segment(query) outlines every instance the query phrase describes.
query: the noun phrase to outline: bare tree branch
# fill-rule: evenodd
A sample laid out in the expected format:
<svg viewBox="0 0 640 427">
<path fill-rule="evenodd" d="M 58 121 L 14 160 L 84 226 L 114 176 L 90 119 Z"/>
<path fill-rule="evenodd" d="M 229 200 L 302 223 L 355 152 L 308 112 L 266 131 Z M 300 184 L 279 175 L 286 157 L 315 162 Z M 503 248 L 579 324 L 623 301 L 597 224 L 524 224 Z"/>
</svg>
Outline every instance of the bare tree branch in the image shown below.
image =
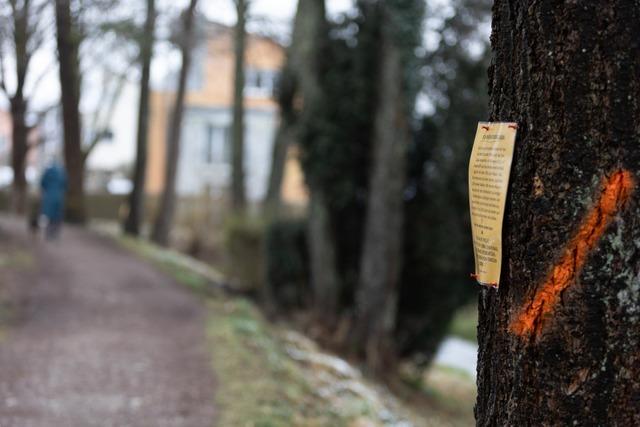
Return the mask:
<svg viewBox="0 0 640 427">
<path fill-rule="evenodd" d="M 33 125 L 29 126 L 28 130 L 29 134 L 35 130 L 41 128 L 45 119 L 49 113 L 59 107 L 59 103 L 57 102 L 46 107 L 41 109 L 35 113 L 37 118 Z M 28 147 L 29 150 L 33 149 L 45 143 L 47 139 L 42 132 L 37 139 L 29 144 Z"/>
<path fill-rule="evenodd" d="M 51 24 L 52 20 L 43 19 L 43 13 L 50 4 L 48 0 L 33 1 L 27 0 L 20 2 L 16 0 L 8 0 L 1 5 L 0 26 L 0 89 L 10 98 L 23 95 L 24 88 L 32 58 L 36 51 L 40 49 L 47 38 L 47 23 Z M 7 43 L 11 43 L 15 64 L 15 89 L 12 94 L 9 93 L 6 76 L 6 63 L 5 50 Z"/>
<path fill-rule="evenodd" d="M 27 52 L 30 57 L 38 50 L 39 50 L 52 32 L 54 27 L 54 19 L 43 19 L 44 13 L 51 2 L 44 0 L 34 6 L 33 6 L 31 10 L 26 10 L 29 19 L 27 23 L 26 31 L 27 37 Z"/>
<path fill-rule="evenodd" d="M 0 88 L 5 95 L 9 98 L 11 97 L 8 91 L 6 81 L 5 70 L 4 47 L 4 36 L 0 40 Z"/>
<path fill-rule="evenodd" d="M 127 80 L 127 72 L 118 75 L 117 80 L 110 99 L 108 105 L 104 118 L 104 122 L 100 128 L 100 130 L 95 132 L 89 144 L 83 152 L 84 159 L 86 160 L 93 150 L 105 137 L 109 131 L 109 125 L 113 117 L 114 112 Z M 95 113 L 94 129 L 98 129 L 98 122 L 100 114 L 100 110 Z M 104 94 L 105 96 L 108 91 L 108 85 L 105 85 Z"/>
<path fill-rule="evenodd" d="M 29 91 L 31 95 L 37 93 L 37 90 L 44 79 L 52 70 L 56 68 L 57 64 L 57 57 L 50 62 L 36 78 L 34 82 Z"/>
<path fill-rule="evenodd" d="M 27 47 L 29 39 L 32 34 L 29 32 L 30 4 L 30 0 L 24 0 L 22 6 L 18 7 L 17 2 L 14 0 L 11 1 L 13 24 L 13 35 L 15 56 L 16 80 L 15 97 L 23 97 L 24 85 L 26 78 L 31 57 L 28 51 Z"/>
</svg>

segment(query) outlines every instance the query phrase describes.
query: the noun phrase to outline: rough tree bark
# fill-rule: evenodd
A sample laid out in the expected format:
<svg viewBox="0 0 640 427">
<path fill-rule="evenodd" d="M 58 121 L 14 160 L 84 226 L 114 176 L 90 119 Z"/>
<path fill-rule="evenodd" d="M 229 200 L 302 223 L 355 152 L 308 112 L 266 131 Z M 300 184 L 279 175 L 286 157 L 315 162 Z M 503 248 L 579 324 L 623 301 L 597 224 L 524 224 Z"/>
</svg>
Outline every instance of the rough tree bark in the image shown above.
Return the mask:
<svg viewBox="0 0 640 427">
<path fill-rule="evenodd" d="M 235 212 L 243 212 L 246 206 L 246 201 L 244 177 L 244 100 L 245 74 L 246 17 L 248 6 L 248 0 L 235 0 L 237 19 L 234 36 L 235 67 L 232 136 L 232 206 Z"/>
<path fill-rule="evenodd" d="M 184 101 L 186 90 L 187 78 L 191 64 L 193 43 L 195 10 L 197 5 L 197 0 L 190 0 L 188 7 L 183 13 L 183 31 L 181 35 L 180 45 L 182 60 L 177 92 L 172 113 L 169 131 L 167 138 L 167 152 L 164 187 L 156 219 L 152 233 L 152 241 L 165 246 L 169 243 L 169 236 L 176 207 L 176 199 L 175 184 L 180 153 L 180 143 L 184 110 Z"/>
<path fill-rule="evenodd" d="M 490 72 L 491 121 L 518 121 L 519 127 L 504 228 L 503 267 L 500 290 L 481 289 L 480 297 L 477 423 L 482 426 L 527 425 L 640 425 L 640 211 L 638 182 L 640 170 L 640 40 L 640 2 L 629 0 L 597 0 L 586 2 L 518 2 L 498 0 L 494 3 L 492 44 L 494 57 Z"/>
<path fill-rule="evenodd" d="M 406 178 L 406 158 L 410 137 L 407 106 L 404 90 L 403 68 L 400 51 L 392 31 L 390 11 L 383 7 L 383 24 L 380 50 L 379 97 L 376 108 L 373 137 L 373 155 L 360 272 L 359 284 L 356 299 L 356 315 L 352 345 L 358 351 L 364 351 L 368 366 L 375 371 L 381 370 L 393 360 L 392 334 L 396 324 L 397 292 L 400 278 L 402 261 L 403 212 L 403 197 Z"/>
<path fill-rule="evenodd" d="M 66 219 L 70 222 L 81 223 L 85 222 L 84 177 L 84 155 L 82 149 L 81 119 L 79 110 L 80 90 L 79 47 L 81 36 L 72 16 L 71 11 L 70 0 L 56 0 L 56 21 L 62 108 L 63 112 L 64 147 L 64 155 L 68 178 L 68 189 L 66 197 Z"/>
<path fill-rule="evenodd" d="M 153 54 L 155 23 L 155 0 L 147 0 L 147 13 L 140 48 L 141 69 L 140 90 L 137 135 L 136 157 L 133 180 L 133 189 L 129 197 L 129 213 L 124 225 L 124 232 L 136 236 L 140 234 L 140 229 L 144 214 L 145 181 L 147 158 L 147 148 L 149 113 L 149 89 L 151 61 Z"/>
</svg>

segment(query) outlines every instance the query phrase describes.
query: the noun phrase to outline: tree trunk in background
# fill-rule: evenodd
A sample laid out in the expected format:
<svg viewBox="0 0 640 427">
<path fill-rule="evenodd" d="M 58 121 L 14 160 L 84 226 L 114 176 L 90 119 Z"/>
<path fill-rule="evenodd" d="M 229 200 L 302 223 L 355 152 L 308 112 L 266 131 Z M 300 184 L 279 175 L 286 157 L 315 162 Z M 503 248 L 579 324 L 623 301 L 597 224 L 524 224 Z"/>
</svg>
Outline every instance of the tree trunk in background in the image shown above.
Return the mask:
<svg viewBox="0 0 640 427">
<path fill-rule="evenodd" d="M 403 197 L 406 178 L 406 159 L 410 136 L 408 121 L 409 115 L 406 104 L 401 53 L 392 33 L 389 10 L 385 10 L 383 19 L 378 100 L 376 108 L 373 141 L 374 148 L 371 171 L 358 291 L 356 297 L 356 316 L 353 336 L 355 349 L 360 352 L 364 350 L 368 365 L 372 370 L 380 372 L 393 358 L 392 335 L 395 325 L 398 289 L 402 265 L 403 207 Z"/>
<path fill-rule="evenodd" d="M 294 127 L 292 119 L 285 114 L 281 113 L 280 122 L 278 130 L 275 139 L 272 154 L 271 169 L 269 177 L 267 192 L 265 203 L 267 212 L 276 215 L 280 208 L 282 200 L 281 194 L 286 162 L 287 153 L 293 139 Z"/>
<path fill-rule="evenodd" d="M 323 44 L 328 36 L 328 27 L 324 0 L 299 0 L 294 26 L 294 41 L 289 56 L 289 66 L 292 71 L 297 94 L 292 96 L 292 101 L 298 95 L 302 99 L 302 110 L 299 114 L 299 120 L 303 122 L 315 121 L 314 110 L 328 100 L 324 99 L 321 83 L 319 57 L 322 53 Z M 322 190 L 312 180 L 308 180 L 310 195 L 309 217 L 308 222 L 311 283 L 314 296 L 314 304 L 317 318 L 322 319 L 326 327 L 337 320 L 340 292 L 340 285 L 337 267 L 336 252 L 329 209 Z M 286 150 L 282 155 L 286 156 Z"/>
<path fill-rule="evenodd" d="M 191 63 L 193 43 L 195 9 L 198 0 L 190 0 L 190 4 L 183 14 L 183 28 L 181 44 L 182 65 L 179 77 L 178 88 L 172 113 L 171 122 L 167 140 L 167 155 L 164 188 L 152 235 L 152 240 L 161 245 L 168 246 L 170 233 L 176 208 L 176 194 L 175 185 L 180 152 L 182 121 L 184 113 L 184 101 L 186 90 L 187 79 Z"/>
<path fill-rule="evenodd" d="M 293 104 L 296 92 L 299 88 L 297 74 L 292 68 L 294 61 L 291 57 L 295 51 L 296 39 L 294 38 L 288 52 L 287 62 L 282 71 L 278 91 L 278 101 L 280 109 L 280 121 L 273 147 L 270 172 L 266 197 L 264 201 L 265 208 L 268 215 L 278 215 L 282 204 L 282 185 L 284 177 L 288 150 L 291 145 L 296 142 L 295 140 L 297 132 L 297 115 Z M 297 19 L 294 23 L 294 34 L 297 35 L 296 29 Z"/>
<path fill-rule="evenodd" d="M 313 191 L 309 206 L 309 219 L 308 230 L 310 237 L 309 242 L 311 285 L 314 296 L 314 304 L 317 319 L 322 321 L 324 325 L 330 327 L 336 322 L 339 305 L 340 287 L 340 280 L 337 272 L 335 246 L 330 220 L 330 214 L 325 200 L 321 191 Z"/>
<path fill-rule="evenodd" d="M 153 51 L 155 24 L 155 0 L 147 0 L 147 12 L 143 37 L 140 47 L 142 70 L 140 85 L 136 156 L 133 183 L 134 187 L 129 197 L 129 213 L 124 226 L 124 232 L 136 236 L 140 234 L 140 229 L 144 216 L 145 182 L 147 158 L 147 147 L 149 112 L 149 88 L 151 60 L 153 55 Z"/>
<path fill-rule="evenodd" d="M 27 106 L 26 100 L 17 94 L 10 99 L 10 108 L 12 120 L 12 142 L 11 163 L 14 175 L 12 190 L 11 208 L 13 212 L 21 215 L 26 212 L 27 192 L 27 183 L 25 173 L 28 150 L 28 136 L 29 130 L 25 122 Z"/>
<path fill-rule="evenodd" d="M 12 122 L 12 142 L 11 163 L 14 175 L 12 189 L 11 208 L 14 213 L 24 214 L 26 210 L 27 194 L 27 183 L 25 173 L 28 150 L 28 138 L 29 130 L 26 124 L 27 104 L 25 97 L 24 88 L 29 67 L 31 55 L 29 49 L 34 47 L 29 44 L 33 42 L 33 27 L 32 18 L 37 19 L 37 17 L 33 17 L 32 4 L 27 2 L 19 6 L 15 3 L 12 7 L 13 38 L 15 53 L 16 88 L 14 94 L 9 97 Z M 2 78 L 3 87 L 5 83 L 3 73 Z"/>
<path fill-rule="evenodd" d="M 318 69 L 305 68 L 317 63 L 314 57 L 318 48 L 318 41 L 326 36 L 326 24 L 319 21 L 318 14 L 324 19 L 324 6 L 307 0 L 300 0 L 294 21 L 291 44 L 288 49 L 286 63 L 283 69 L 278 90 L 278 99 L 280 106 L 280 122 L 273 149 L 270 175 L 265 203 L 268 211 L 274 213 L 279 210 L 281 203 L 281 194 L 288 149 L 291 143 L 295 141 L 298 117 L 294 108 L 294 99 L 300 90 L 300 81 L 306 77 L 304 73 L 318 74 Z"/>
<path fill-rule="evenodd" d="M 66 198 L 66 219 L 71 222 L 80 223 L 85 222 L 84 177 L 84 158 L 82 150 L 81 121 L 79 110 L 80 91 L 79 52 L 80 35 L 71 14 L 70 0 L 56 0 L 56 16 L 57 38 L 61 92 L 61 100 L 63 112 L 64 146 L 65 164 L 68 176 L 68 188 Z"/>
<path fill-rule="evenodd" d="M 494 58 L 490 73 L 491 117 L 493 121 L 518 121 L 519 129 L 505 220 L 501 285 L 499 290 L 481 289 L 480 296 L 477 422 L 479 426 L 530 425 L 640 425 L 640 239 L 640 211 L 638 182 L 640 170 L 640 42 L 640 2 L 625 0 L 578 2 L 517 2 L 495 1 L 492 42 Z"/>
<path fill-rule="evenodd" d="M 235 212 L 243 212 L 246 206 L 246 201 L 244 171 L 244 104 L 246 29 L 245 30 L 247 7 L 247 0 L 235 0 L 237 16 L 237 22 L 235 28 L 235 46 L 234 44 L 235 58 L 234 95 L 233 112 L 232 137 L 232 206 Z"/>
<path fill-rule="evenodd" d="M 282 72 L 278 93 L 278 100 L 280 108 L 280 121 L 273 148 L 271 166 L 265 203 L 266 212 L 270 215 L 277 215 L 280 210 L 281 204 L 282 183 L 284 176 L 288 149 L 295 140 L 297 127 L 297 117 L 294 110 L 293 101 L 297 88 L 297 77 L 295 71 L 291 69 L 293 60 L 290 58 L 295 51 L 296 38 L 294 38 L 288 53 L 287 63 Z M 294 28 L 294 34 L 296 34 L 295 26 Z"/>
</svg>

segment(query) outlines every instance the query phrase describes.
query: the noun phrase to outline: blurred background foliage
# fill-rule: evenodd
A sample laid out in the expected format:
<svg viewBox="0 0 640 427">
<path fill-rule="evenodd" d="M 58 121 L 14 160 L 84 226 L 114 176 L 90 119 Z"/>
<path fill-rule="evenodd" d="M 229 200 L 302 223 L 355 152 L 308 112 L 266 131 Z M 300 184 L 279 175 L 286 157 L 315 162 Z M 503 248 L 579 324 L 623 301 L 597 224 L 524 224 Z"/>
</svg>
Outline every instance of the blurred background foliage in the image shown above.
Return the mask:
<svg viewBox="0 0 640 427">
<path fill-rule="evenodd" d="M 402 277 L 399 292 L 396 333 L 398 354 L 403 357 L 414 356 L 425 362 L 429 361 L 446 333 L 457 308 L 474 300 L 476 289 L 469 279 L 473 266 L 467 195 L 467 161 L 477 122 L 486 119 L 488 98 L 486 84 L 489 55 L 486 36 L 490 6 L 488 1 L 467 0 L 453 2 L 445 9 L 427 9 L 427 36 L 430 41 L 409 66 L 408 86 L 417 89 L 418 105 L 427 102 L 426 111 L 417 111 L 412 119 L 413 137 L 408 153 L 407 181 L 404 197 L 405 217 Z M 322 54 L 323 83 L 329 102 L 319 106 L 311 121 L 304 123 L 301 140 L 305 147 L 304 166 L 307 179 L 319 182 L 326 193 L 336 245 L 337 261 L 342 284 L 341 307 L 347 315 L 354 310 L 354 293 L 358 279 L 371 159 L 372 109 L 375 104 L 377 82 L 376 65 L 380 33 L 377 10 L 362 2 L 357 12 L 342 16 L 331 24 L 330 36 Z M 309 270 L 299 265 L 300 240 L 273 239 L 268 247 L 270 277 L 287 277 L 291 272 L 290 259 L 297 259 L 298 277 L 304 277 Z M 305 230 L 297 219 L 279 219 L 267 228 L 270 236 L 286 227 L 303 235 Z M 298 295 L 297 301 L 309 301 L 304 296 Z M 438 26 L 428 27 L 434 21 Z"/>
<path fill-rule="evenodd" d="M 273 96 L 280 104 L 279 121 L 292 127 L 292 145 L 299 149 L 300 162 L 311 202 L 320 193 L 326 216 L 321 232 L 332 262 L 326 264 L 327 277 L 335 282 L 336 307 L 318 307 L 313 244 L 318 241 L 317 228 L 311 227 L 313 208 L 280 205 L 278 209 L 266 208 L 267 203 L 257 203 L 242 211 L 228 209 L 228 195 L 181 196 L 176 203 L 177 215 L 172 231 L 172 244 L 181 250 L 222 267 L 236 287 L 262 301 L 270 314 L 284 318 L 295 318 L 301 313 L 325 309 L 338 318 L 319 326 L 309 319 L 304 323 L 329 345 L 344 350 L 352 335 L 349 331 L 362 312 L 357 293 L 363 288 L 363 265 L 368 222 L 375 214 L 370 197 L 386 190 L 372 186 L 374 172 L 385 164 L 374 157 L 378 146 L 376 123 L 382 105 L 397 104 L 397 122 L 407 122 L 407 141 L 398 141 L 406 159 L 395 173 L 402 179 L 400 212 L 391 212 L 401 219 L 401 252 L 388 254 L 387 263 L 398 264 L 399 277 L 390 279 L 384 300 L 392 302 L 392 351 L 395 357 L 429 363 L 449 329 L 457 309 L 473 302 L 477 287 L 468 279 L 473 267 L 467 196 L 467 163 L 476 123 L 487 118 L 487 71 L 489 59 L 490 0 L 358 0 L 345 14 L 325 15 L 323 2 L 300 0 L 283 71 Z M 101 117 L 100 105 L 119 95 L 118 83 L 138 79 L 144 38 L 143 1 L 124 7 L 118 0 L 56 2 L 69 5 L 80 56 L 70 61 L 80 76 L 83 106 L 94 112 L 76 118 Z M 184 12 L 178 4 L 158 1 L 155 56 L 166 56 L 172 65 L 179 63 L 175 44 Z M 129 210 L 125 196 L 104 193 L 83 196 L 87 217 L 121 222 Z M 89 71 L 102 67 L 110 71 L 116 89 L 85 90 L 85 83 L 100 80 Z M 161 213 L 158 194 L 144 198 L 140 219 L 146 227 Z M 388 47 L 398 58 L 400 73 L 397 82 L 384 81 L 383 67 L 390 56 Z M 97 119 L 83 130 L 96 142 L 88 145 L 92 149 L 106 133 Z M 75 140 L 81 160 L 75 175 L 83 176 L 89 148 Z M 196 39 L 218 27 L 210 22 L 193 29 Z M 182 48 L 200 59 L 205 49 L 196 44 Z M 383 99 L 383 93 L 395 84 L 400 99 Z M 282 32 L 268 32 L 261 23 L 264 37 L 282 41 Z M 179 73 L 174 69 L 162 84 L 172 88 Z M 10 196 L 1 192 L 0 207 L 10 208 Z M 250 15 L 252 1 L 237 9 Z M 468 337 L 470 329 L 457 320 L 456 324 Z M 51 10 L 39 17 L 56 20 Z M 9 8 L 0 9 L 10 20 Z M 130 165 L 119 173 L 131 174 Z M 13 47 L 5 37 L 3 47 Z M 387 127 L 403 127 L 392 121 Z M 53 44 L 53 32 L 46 34 Z M 166 139 L 167 128 L 159 133 Z"/>
</svg>

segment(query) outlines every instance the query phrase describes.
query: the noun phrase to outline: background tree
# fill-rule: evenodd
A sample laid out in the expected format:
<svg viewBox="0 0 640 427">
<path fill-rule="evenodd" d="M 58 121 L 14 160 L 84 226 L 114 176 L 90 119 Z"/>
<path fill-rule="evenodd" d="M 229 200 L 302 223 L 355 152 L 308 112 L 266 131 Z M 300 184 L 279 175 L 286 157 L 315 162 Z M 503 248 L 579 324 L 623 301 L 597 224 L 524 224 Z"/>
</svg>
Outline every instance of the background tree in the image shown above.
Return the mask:
<svg viewBox="0 0 640 427">
<path fill-rule="evenodd" d="M 295 133 L 295 112 L 293 106 L 293 95 L 295 91 L 295 79 L 293 71 L 291 69 L 291 64 L 296 40 L 295 35 L 287 53 L 287 62 L 282 70 L 280 86 L 278 89 L 278 102 L 280 109 L 280 120 L 274 142 L 271 161 L 271 166 L 266 196 L 264 202 L 266 211 L 271 214 L 276 213 L 280 210 L 282 201 L 281 194 L 287 155 L 288 150 L 292 145 Z M 294 35 L 297 28 L 294 22 Z"/>
<path fill-rule="evenodd" d="M 319 175 L 312 170 L 306 162 L 305 174 L 310 193 L 308 224 L 311 283 L 317 315 L 330 325 L 337 320 L 337 312 L 339 305 L 340 285 L 337 268 L 336 249 L 328 203 Z M 300 0 L 296 19 L 305 30 L 299 32 L 297 64 L 297 76 L 300 87 L 298 102 L 302 105 L 300 119 L 303 127 L 310 128 L 317 114 L 327 102 L 323 89 L 321 57 L 325 51 L 328 35 L 328 26 L 324 1 Z M 321 140 L 308 139 L 302 142 L 307 156 L 313 156 L 312 152 L 320 148 Z"/>
<path fill-rule="evenodd" d="M 476 416 L 478 425 L 530 425 L 534 413 L 536 425 L 639 425 L 640 386 L 640 281 L 640 254 L 637 243 L 640 238 L 640 208 L 637 185 L 640 168 L 640 100 L 640 47 L 637 36 L 640 31 L 640 3 L 632 1 L 546 2 L 523 4 L 498 0 L 494 3 L 492 45 L 494 54 L 490 72 L 491 121 L 517 121 L 519 128 L 504 226 L 502 277 L 499 291 L 483 289 L 480 294 L 478 393 Z"/>
<path fill-rule="evenodd" d="M 66 219 L 71 222 L 83 223 L 86 218 L 85 208 L 84 179 L 86 161 L 97 145 L 111 134 L 108 128 L 118 99 L 126 82 L 127 70 L 115 72 L 107 66 L 108 58 L 120 57 L 113 52 L 128 53 L 126 46 L 120 45 L 115 49 L 104 38 L 121 18 L 118 13 L 119 0 L 94 0 L 88 1 L 66 0 L 55 0 L 58 55 L 64 139 L 64 158 L 69 180 L 66 202 Z M 103 91 L 107 98 L 96 103 L 93 126 L 83 133 L 82 115 L 80 109 L 81 94 L 85 75 L 102 68 L 105 70 L 104 74 L 115 79 L 107 78 Z M 130 64 L 130 59 L 124 58 L 125 64 Z"/>
<path fill-rule="evenodd" d="M 82 36 L 77 20 L 72 13 L 71 0 L 55 0 L 60 83 L 63 118 L 64 142 L 64 155 L 68 178 L 68 189 L 66 197 L 66 220 L 81 223 L 85 221 L 84 177 L 84 156 L 82 148 L 81 118 L 79 109 L 81 81 L 80 76 L 79 49 Z"/>
<path fill-rule="evenodd" d="M 46 1 L 32 0 L 12 0 L 1 3 L 0 10 L 3 28 L 0 33 L 0 88 L 5 94 L 9 100 L 12 123 L 12 140 L 11 163 L 14 176 L 12 190 L 11 207 L 14 212 L 21 214 L 25 212 L 27 193 L 27 183 L 25 173 L 27 155 L 29 151 L 29 136 L 31 128 L 27 122 L 30 98 L 36 92 L 38 84 L 44 74 L 35 79 L 35 83 L 28 92 L 26 88 L 27 78 L 31 75 L 30 68 L 32 58 L 45 41 L 48 18 L 44 10 L 50 5 Z M 9 88 L 5 73 L 5 51 L 7 47 L 11 54 L 14 66 L 13 80 L 15 84 L 13 91 Z"/>
<path fill-rule="evenodd" d="M 322 203 L 310 207 L 309 223 L 324 224 L 314 232 L 323 231 L 325 246 L 330 249 L 333 270 L 329 279 L 317 280 L 314 276 L 321 267 L 309 269 L 316 301 L 315 308 L 320 315 L 324 338 L 330 337 L 332 343 L 342 346 L 347 338 L 344 333 L 348 328 L 335 326 L 347 324 L 353 307 L 359 272 L 360 256 L 366 200 L 369 182 L 369 170 L 372 128 L 377 80 L 379 35 L 378 15 L 369 2 L 359 2 L 355 15 L 343 17 L 327 27 L 325 41 L 317 46 L 316 68 L 320 74 L 319 81 L 324 102 L 315 103 L 301 118 L 298 136 L 301 145 L 303 168 L 312 193 L 322 196 Z M 309 226 L 310 239 L 314 230 Z M 323 301 L 330 303 L 325 308 Z M 321 286 L 324 282 L 331 286 Z"/>
<path fill-rule="evenodd" d="M 408 181 L 405 191 L 405 232 L 403 272 L 398 305 L 395 336 L 398 353 L 404 357 L 417 355 L 422 363 L 428 363 L 435 354 L 458 307 L 472 302 L 478 291 L 469 279 L 469 266 L 473 266 L 473 256 L 468 208 L 467 179 L 469 155 L 478 120 L 486 120 L 488 116 L 487 70 L 489 55 L 487 28 L 490 22 L 491 0 L 455 0 L 448 3 L 451 9 L 433 8 L 427 4 L 429 20 L 425 26 L 429 39 L 439 41 L 427 47 L 421 70 L 423 87 L 420 102 L 429 101 L 431 107 L 420 120 L 409 150 Z"/>
<path fill-rule="evenodd" d="M 310 192 L 310 201 L 308 223 L 309 265 L 311 286 L 315 305 L 328 323 L 336 318 L 339 294 L 339 281 L 336 262 L 335 244 L 330 215 L 324 195 L 320 176 L 315 173 L 318 159 L 315 153 L 319 145 L 319 140 L 313 134 L 314 121 L 317 115 L 326 104 L 322 86 L 323 63 L 322 59 L 328 38 L 328 26 L 324 1 L 310 0 L 299 0 L 294 25 L 294 43 L 289 52 L 287 65 L 283 74 L 280 92 L 280 98 L 283 115 L 281 126 L 288 128 L 280 130 L 279 138 L 286 137 L 282 132 L 291 132 L 299 139 L 304 157 L 311 161 L 302 161 L 306 179 Z M 285 156 L 286 150 L 281 139 L 278 156 Z M 272 184 L 272 191 L 280 191 L 275 189 L 276 184 Z"/>
<path fill-rule="evenodd" d="M 293 25 L 291 43 L 287 50 L 286 61 L 282 70 L 277 95 L 277 99 L 280 109 L 280 119 L 272 153 L 271 166 L 265 203 L 266 210 L 270 213 L 274 213 L 279 210 L 281 202 L 281 190 L 287 153 L 289 148 L 295 140 L 298 116 L 294 106 L 294 98 L 299 90 L 298 77 L 298 72 L 304 64 L 301 60 L 302 56 L 301 42 L 310 39 L 303 34 L 308 28 L 303 18 L 307 15 L 299 2 Z"/>
<path fill-rule="evenodd" d="M 372 139 L 373 150 L 370 169 L 370 178 L 359 281 L 356 297 L 356 315 L 353 342 L 357 349 L 364 350 L 368 365 L 375 370 L 381 370 L 395 354 L 392 335 L 395 329 L 396 314 L 402 267 L 404 206 L 404 190 L 406 183 L 406 163 L 411 136 L 411 119 L 414 107 L 416 88 L 409 79 L 411 67 L 415 67 L 415 50 L 420 44 L 423 6 L 421 1 L 389 1 L 376 5 L 380 8 L 381 36 L 378 82 L 378 91 Z"/>
<path fill-rule="evenodd" d="M 188 74 L 191 64 L 195 27 L 194 29 L 197 0 L 191 0 L 182 15 L 182 27 L 178 42 L 180 47 L 182 62 L 178 82 L 178 87 L 172 112 L 169 130 L 167 137 L 167 151 L 164 187 L 152 234 L 152 241 L 162 245 L 167 245 L 176 207 L 175 183 L 180 152 L 182 121 L 184 113 L 184 101 Z"/>
<path fill-rule="evenodd" d="M 421 362 L 428 363 L 437 349 L 457 308 L 475 295 L 476 288 L 470 284 L 468 275 L 472 252 L 470 247 L 466 171 L 469 150 L 477 120 L 486 117 L 486 28 L 489 2 L 485 0 L 461 0 L 453 3 L 450 9 L 429 9 L 429 39 L 434 40 L 419 57 L 410 46 L 419 36 L 419 18 L 414 22 L 416 30 L 405 35 L 415 38 L 401 51 L 408 56 L 403 85 L 413 97 L 422 85 L 421 103 L 427 98 L 434 109 L 427 110 L 419 120 L 411 100 L 408 107 L 409 139 L 404 142 L 407 161 L 406 178 L 400 191 L 405 219 L 402 229 L 401 268 L 396 290 L 392 335 L 392 353 L 403 358 L 416 356 Z M 300 115 L 294 107 L 295 92 L 287 92 L 293 85 L 286 69 L 280 94 L 282 112 L 292 111 L 295 138 L 301 142 L 303 167 L 307 181 L 323 192 L 326 201 L 328 232 L 334 248 L 336 274 L 335 287 L 317 290 L 331 296 L 332 317 L 342 319 L 338 327 L 322 317 L 323 338 L 329 338 L 329 344 L 347 347 L 361 355 L 365 355 L 366 339 L 362 337 L 359 346 L 345 330 L 356 309 L 357 295 L 361 285 L 360 275 L 368 201 L 370 197 L 375 116 L 379 97 L 382 29 L 380 7 L 376 2 L 361 1 L 353 13 L 339 17 L 331 23 L 317 63 L 320 71 L 323 98 L 332 101 L 315 104 L 309 115 Z M 282 254 L 270 257 L 271 284 L 275 287 L 280 285 L 279 278 L 287 276 L 290 283 L 314 280 L 309 268 L 299 268 L 294 275 L 287 263 L 280 271 L 274 263 L 279 259 L 290 259 L 297 250 L 300 239 L 289 238 L 288 242 L 296 247 L 282 248 Z M 273 225 L 271 247 L 288 244 L 286 237 L 300 234 L 298 221 L 289 221 L 288 228 L 281 218 Z M 329 313 L 320 302 L 313 307 Z M 364 320 L 359 327 L 366 329 L 370 325 Z"/>
<path fill-rule="evenodd" d="M 149 101 L 151 61 L 153 54 L 153 50 L 156 12 L 155 7 L 155 0 L 146 0 L 146 16 L 143 33 L 141 34 L 139 47 L 141 67 L 140 90 L 138 115 L 136 153 L 133 180 L 133 188 L 129 198 L 129 213 L 124 225 L 125 232 L 132 235 L 139 235 L 144 209 L 145 181 L 147 158 L 147 143 L 148 135 Z"/>
<path fill-rule="evenodd" d="M 232 134 L 232 206 L 235 211 L 239 212 L 244 210 L 246 203 L 246 199 L 244 177 L 244 103 L 245 69 L 246 29 L 246 19 L 250 0 L 234 0 L 237 18 L 234 34 L 234 56 L 235 60 L 233 113 Z"/>
</svg>

